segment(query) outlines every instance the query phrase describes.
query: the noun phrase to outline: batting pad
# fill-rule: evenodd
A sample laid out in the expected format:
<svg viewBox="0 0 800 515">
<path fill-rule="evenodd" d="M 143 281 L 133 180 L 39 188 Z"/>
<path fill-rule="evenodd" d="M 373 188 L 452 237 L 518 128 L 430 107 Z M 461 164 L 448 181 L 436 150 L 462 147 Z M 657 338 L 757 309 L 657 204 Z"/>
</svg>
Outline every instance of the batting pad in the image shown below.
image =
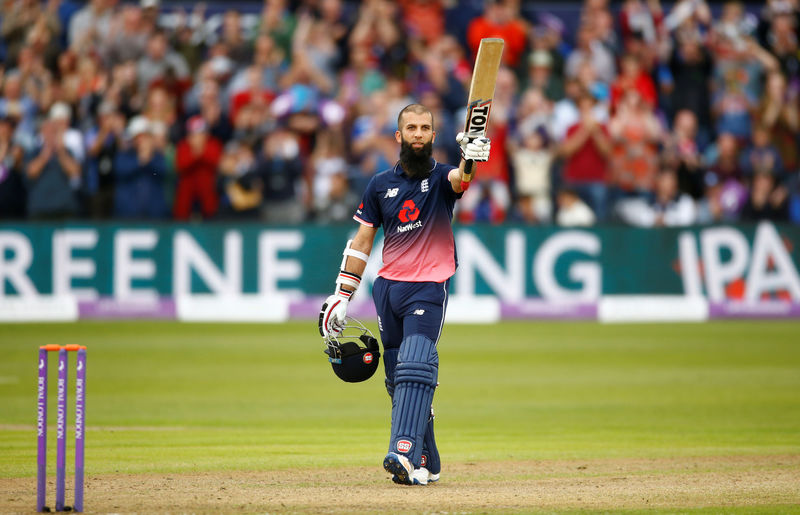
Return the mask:
<svg viewBox="0 0 800 515">
<path fill-rule="evenodd" d="M 385 378 L 385 383 L 388 394 L 393 400 L 394 394 L 394 379 L 398 358 L 399 348 L 384 348 L 384 363 L 386 379 Z"/>
<path fill-rule="evenodd" d="M 391 442 L 389 451 L 407 455 L 414 466 L 419 468 L 423 449 L 423 443 L 438 375 L 438 355 L 434 342 L 425 336 L 417 334 L 407 337 L 401 345 L 394 379 L 395 385 L 393 400 Z"/>
<path fill-rule="evenodd" d="M 441 465 L 438 449 L 436 445 L 434 433 L 434 417 L 431 411 L 426 426 L 424 437 L 423 452 L 427 457 L 427 461 L 424 465 L 432 474 L 436 474 L 440 473 Z"/>
</svg>

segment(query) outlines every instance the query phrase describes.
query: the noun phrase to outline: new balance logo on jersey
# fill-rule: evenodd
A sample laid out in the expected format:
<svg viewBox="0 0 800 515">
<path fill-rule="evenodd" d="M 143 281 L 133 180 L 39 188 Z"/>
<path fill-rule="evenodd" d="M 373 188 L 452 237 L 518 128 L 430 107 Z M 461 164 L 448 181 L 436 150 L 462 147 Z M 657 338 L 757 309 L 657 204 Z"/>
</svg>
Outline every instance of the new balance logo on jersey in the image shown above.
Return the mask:
<svg viewBox="0 0 800 515">
<path fill-rule="evenodd" d="M 388 188 L 384 198 L 392 198 L 397 196 L 399 189 L 400 188 Z"/>
<path fill-rule="evenodd" d="M 421 191 L 423 192 L 427 192 L 429 189 L 429 184 L 428 179 L 424 179 L 421 183 Z"/>
<path fill-rule="evenodd" d="M 414 315 L 424 315 L 425 311 L 424 309 L 418 309 L 413 312 Z"/>
</svg>

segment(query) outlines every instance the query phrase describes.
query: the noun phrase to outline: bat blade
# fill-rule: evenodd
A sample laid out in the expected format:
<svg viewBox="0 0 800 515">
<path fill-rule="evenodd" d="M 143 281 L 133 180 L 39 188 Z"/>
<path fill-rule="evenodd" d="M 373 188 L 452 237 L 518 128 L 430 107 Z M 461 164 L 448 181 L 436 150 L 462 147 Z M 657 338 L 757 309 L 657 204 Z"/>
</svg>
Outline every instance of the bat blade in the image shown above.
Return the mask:
<svg viewBox="0 0 800 515">
<path fill-rule="evenodd" d="M 493 100 L 496 82 L 504 46 L 504 40 L 500 38 L 483 38 L 480 43 L 473 72 L 468 100 L 467 114 L 465 123 L 464 132 L 472 138 L 485 137 L 487 130 L 489 117 Z M 463 186 L 465 190 L 471 180 L 474 162 L 468 159 L 465 165 Z"/>
</svg>

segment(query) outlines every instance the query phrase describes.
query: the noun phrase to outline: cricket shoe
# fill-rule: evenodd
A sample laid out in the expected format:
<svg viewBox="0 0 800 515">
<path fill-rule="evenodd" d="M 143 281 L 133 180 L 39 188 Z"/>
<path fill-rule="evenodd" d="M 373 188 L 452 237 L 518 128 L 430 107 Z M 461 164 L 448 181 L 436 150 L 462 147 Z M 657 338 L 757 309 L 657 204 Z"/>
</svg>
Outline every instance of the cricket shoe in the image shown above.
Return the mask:
<svg viewBox="0 0 800 515">
<path fill-rule="evenodd" d="M 423 467 L 421 467 L 414 470 L 412 474 L 412 480 L 414 484 L 427 485 L 429 481 L 429 473 L 427 469 Z"/>
<path fill-rule="evenodd" d="M 386 471 L 393 475 L 392 479 L 395 483 L 404 485 L 427 484 L 427 474 L 425 474 L 424 483 L 419 480 L 424 478 L 414 468 L 409 459 L 404 455 L 391 452 L 386 455 L 383 466 Z"/>
<path fill-rule="evenodd" d="M 431 474 L 429 470 L 423 466 L 419 468 L 415 469 L 411 476 L 413 484 L 424 485 L 437 482 L 439 480 L 440 474 Z M 393 481 L 398 484 L 406 484 L 401 482 L 398 476 L 394 475 L 392 478 Z"/>
</svg>

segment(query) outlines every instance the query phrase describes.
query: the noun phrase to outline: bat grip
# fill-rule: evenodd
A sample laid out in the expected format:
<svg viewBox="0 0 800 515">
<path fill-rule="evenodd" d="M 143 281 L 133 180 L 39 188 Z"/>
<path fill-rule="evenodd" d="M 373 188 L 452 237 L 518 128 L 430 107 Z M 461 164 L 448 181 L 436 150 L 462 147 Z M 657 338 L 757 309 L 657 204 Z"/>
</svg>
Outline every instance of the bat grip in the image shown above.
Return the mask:
<svg viewBox="0 0 800 515">
<path fill-rule="evenodd" d="M 466 191 L 469 187 L 471 183 L 474 164 L 474 160 L 465 160 L 465 164 L 462 176 L 461 187 L 462 191 Z"/>
</svg>

